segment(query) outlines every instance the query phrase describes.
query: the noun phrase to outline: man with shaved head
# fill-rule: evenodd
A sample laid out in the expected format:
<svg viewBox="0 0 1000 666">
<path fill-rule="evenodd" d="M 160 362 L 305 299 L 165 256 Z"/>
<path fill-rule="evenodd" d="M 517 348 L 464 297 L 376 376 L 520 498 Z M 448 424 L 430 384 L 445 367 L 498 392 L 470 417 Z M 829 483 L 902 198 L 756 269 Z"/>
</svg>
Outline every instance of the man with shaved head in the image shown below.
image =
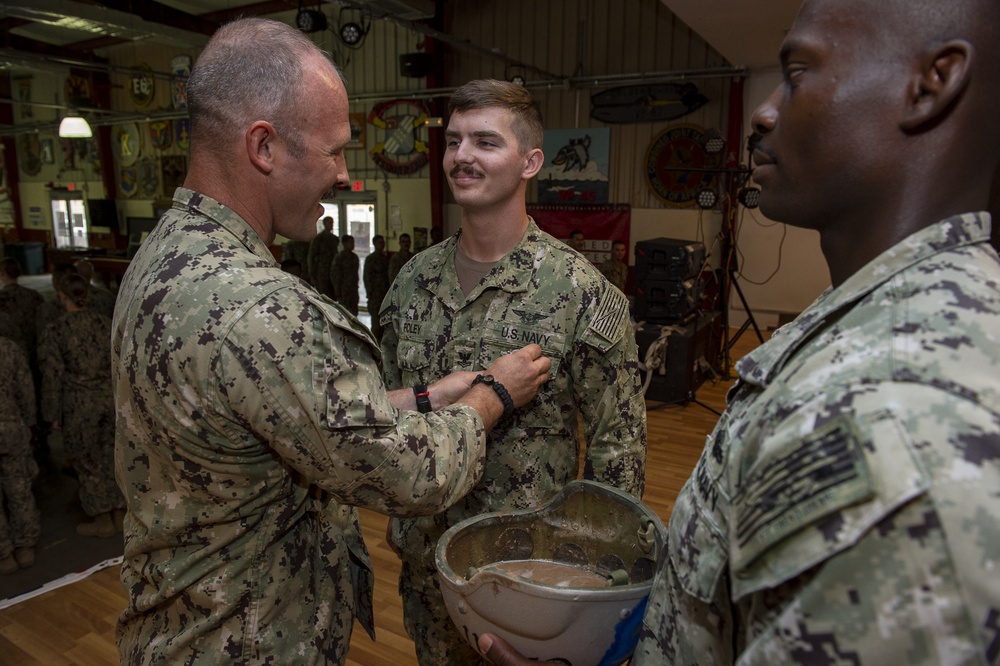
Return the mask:
<svg viewBox="0 0 1000 666">
<path fill-rule="evenodd" d="M 761 208 L 770 218 L 817 231 L 834 284 L 802 314 L 738 364 L 739 380 L 691 478 L 680 494 L 670 519 L 669 550 L 655 581 L 633 664 L 999 664 L 1000 649 L 1000 260 L 990 244 L 989 192 L 1000 158 L 1000 124 L 996 123 L 1000 78 L 1000 4 L 995 0 L 806 0 L 781 49 L 783 81 L 753 115 L 753 129 L 760 135 L 753 176 L 762 189 Z M 486 635 L 479 646 L 495 664 L 522 664 L 501 643 Z"/>
<path fill-rule="evenodd" d="M 191 125 L 191 166 L 171 205 L 136 255 L 121 285 L 112 340 L 116 410 L 116 476 L 128 502 L 121 578 L 129 599 L 116 628 L 122 664 L 251 665 L 344 664 L 355 617 L 372 632 L 372 576 L 354 505 L 400 516 L 439 512 L 466 494 L 476 484 L 485 464 L 486 431 L 501 418 L 506 404 L 488 387 L 471 387 L 473 373 L 455 373 L 435 381 L 429 413 L 418 413 L 411 389 L 388 393 L 381 378 L 378 343 L 355 317 L 280 267 L 268 249 L 277 234 L 305 242 L 315 235 L 323 198 L 349 179 L 343 152 L 351 137 L 346 91 L 337 68 L 310 40 L 290 26 L 263 19 L 241 19 L 219 28 L 197 60 L 187 87 Z M 515 404 L 527 404 L 547 377 L 550 364 L 535 344 L 493 362 L 489 371 L 505 384 Z"/>
</svg>

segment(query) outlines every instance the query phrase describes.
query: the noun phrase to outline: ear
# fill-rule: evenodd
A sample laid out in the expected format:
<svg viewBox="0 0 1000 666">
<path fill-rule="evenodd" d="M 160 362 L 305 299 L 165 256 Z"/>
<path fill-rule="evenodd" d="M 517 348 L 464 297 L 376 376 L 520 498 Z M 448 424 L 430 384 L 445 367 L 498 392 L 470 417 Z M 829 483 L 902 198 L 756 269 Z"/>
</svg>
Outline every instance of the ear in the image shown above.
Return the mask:
<svg viewBox="0 0 1000 666">
<path fill-rule="evenodd" d="M 266 121 L 256 121 L 246 130 L 245 137 L 247 155 L 251 163 L 264 174 L 270 174 L 274 167 L 275 154 L 274 145 L 276 133 L 272 125 Z"/>
<path fill-rule="evenodd" d="M 526 157 L 525 167 L 521 178 L 526 181 L 535 177 L 541 169 L 544 164 L 544 154 L 542 150 L 537 148 L 529 151 Z"/>
<path fill-rule="evenodd" d="M 937 121 L 953 104 L 966 88 L 970 80 L 974 53 L 973 45 L 964 40 L 953 40 L 923 55 L 908 89 L 906 107 L 900 125 L 904 131 L 911 132 L 929 123 Z"/>
</svg>

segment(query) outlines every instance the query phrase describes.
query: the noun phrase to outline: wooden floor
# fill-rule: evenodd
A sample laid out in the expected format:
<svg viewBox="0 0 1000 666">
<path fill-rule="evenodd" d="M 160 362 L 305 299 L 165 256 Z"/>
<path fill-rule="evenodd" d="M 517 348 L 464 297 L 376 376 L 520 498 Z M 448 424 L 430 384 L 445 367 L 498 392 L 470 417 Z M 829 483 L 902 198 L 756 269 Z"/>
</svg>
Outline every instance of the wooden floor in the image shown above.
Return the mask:
<svg viewBox="0 0 1000 666">
<path fill-rule="evenodd" d="M 118 569 L 114 566 L 63 588 L 57 589 L 0 611 L 0 663 L 21 666 L 107 666 L 119 663 L 114 641 L 115 619 L 125 603 L 125 597 L 118 580 Z M 648 403 L 648 453 L 644 501 L 666 522 L 677 494 L 697 461 L 706 438 L 718 416 L 705 407 L 692 402 L 685 405 L 662 406 L 655 403 Z M 399 561 L 385 543 L 386 518 L 362 509 L 361 517 L 364 536 L 372 557 L 376 575 L 374 603 L 377 639 L 375 643 L 356 625 L 347 662 L 348 666 L 416 666 L 413 647 L 403 628 L 400 602 L 396 589 Z M 698 401 L 717 410 L 722 410 L 731 379 L 704 383 L 695 395 Z M 741 337 L 733 348 L 732 358 L 736 359 L 756 346 L 757 340 L 752 334 Z"/>
</svg>

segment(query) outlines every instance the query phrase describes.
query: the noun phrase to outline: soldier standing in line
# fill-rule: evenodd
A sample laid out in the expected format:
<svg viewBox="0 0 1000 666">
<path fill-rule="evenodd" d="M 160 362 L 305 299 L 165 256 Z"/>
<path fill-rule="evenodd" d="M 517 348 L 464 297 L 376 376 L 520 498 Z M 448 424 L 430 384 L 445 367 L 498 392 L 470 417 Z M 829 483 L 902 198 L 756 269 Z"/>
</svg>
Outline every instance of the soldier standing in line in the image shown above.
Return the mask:
<svg viewBox="0 0 1000 666">
<path fill-rule="evenodd" d="M 359 312 L 359 279 L 360 261 L 354 251 L 355 238 L 348 234 L 341 237 L 341 250 L 334 259 L 331 265 L 330 281 L 334 292 L 334 299 L 352 314 L 357 316 Z"/>
<path fill-rule="evenodd" d="M 334 291 L 330 276 L 333 261 L 338 253 L 338 237 L 332 233 L 333 220 L 332 216 L 324 216 L 323 221 L 323 228 L 309 243 L 307 262 L 307 269 L 310 281 L 315 288 L 322 294 L 332 299 L 334 298 Z"/>
<path fill-rule="evenodd" d="M 0 335 L 0 487 L 0 574 L 10 574 L 33 565 L 35 558 L 35 546 L 41 534 L 40 517 L 31 486 L 39 471 L 31 446 L 31 427 L 35 425 L 35 390 L 26 354 L 14 340 Z"/>
<path fill-rule="evenodd" d="M 411 251 L 411 238 L 408 233 L 404 233 L 399 236 L 399 250 L 391 258 L 389 264 L 389 278 L 391 284 L 402 268 L 414 255 Z"/>
<path fill-rule="evenodd" d="M 628 265 L 626 261 L 627 253 L 627 247 L 623 241 L 614 241 L 612 245 L 611 257 L 606 261 L 598 265 L 598 270 L 607 278 L 610 283 L 616 287 L 623 293 L 625 293 L 628 273 Z"/>
<path fill-rule="evenodd" d="M 417 395 L 429 392 L 425 386 L 456 368 L 480 373 L 477 382 L 492 382 L 483 368 L 527 341 L 538 342 L 553 363 L 552 377 L 532 405 L 517 411 L 509 404 L 503 420 L 489 437 L 487 469 L 477 486 L 454 507 L 433 517 L 392 520 L 391 542 L 403 558 L 400 585 L 406 626 L 422 666 L 478 663 L 478 656 L 449 618 L 435 577 L 434 548 L 442 533 L 458 521 L 484 512 L 523 509 L 544 503 L 577 476 L 581 443 L 578 436 L 578 416 L 582 418 L 587 450 L 583 478 L 605 482 L 641 498 L 646 452 L 645 404 L 638 369 L 637 351 L 624 294 L 610 286 L 589 261 L 537 227 L 526 211 L 525 188 L 543 165 L 541 115 L 536 101 L 525 87 L 503 81 L 479 80 L 464 85 L 450 98 L 443 169 L 456 201 L 463 209 L 460 233 L 415 255 L 397 276 L 380 314 L 385 333 L 382 344 L 387 382 L 391 387 L 410 387 Z"/>
<path fill-rule="evenodd" d="M 125 503 L 116 484 L 114 470 L 115 412 L 111 387 L 110 336 L 111 320 L 88 307 L 89 285 L 79 274 L 70 274 L 63 277 L 57 286 L 59 296 L 67 312 L 46 327 L 39 342 L 39 357 L 43 380 L 42 419 L 52 424 L 52 428 L 62 432 L 64 447 L 77 474 L 81 506 L 91 520 L 77 525 L 79 536 L 110 538 L 120 529 Z"/>
<path fill-rule="evenodd" d="M 363 277 L 367 298 L 367 306 L 371 319 L 371 328 L 376 340 L 381 341 L 383 329 L 380 323 L 379 316 L 383 300 L 389 289 L 390 281 L 388 276 L 389 260 L 385 251 L 385 238 L 381 235 L 375 235 L 373 239 L 373 251 L 365 258 L 363 273 Z"/>
<path fill-rule="evenodd" d="M 89 285 L 88 307 L 105 316 L 110 320 L 113 315 L 115 303 L 115 298 L 114 294 L 103 286 L 95 283 L 93 279 L 95 272 L 93 263 L 86 259 L 80 259 L 74 262 L 74 267 Z"/>
</svg>

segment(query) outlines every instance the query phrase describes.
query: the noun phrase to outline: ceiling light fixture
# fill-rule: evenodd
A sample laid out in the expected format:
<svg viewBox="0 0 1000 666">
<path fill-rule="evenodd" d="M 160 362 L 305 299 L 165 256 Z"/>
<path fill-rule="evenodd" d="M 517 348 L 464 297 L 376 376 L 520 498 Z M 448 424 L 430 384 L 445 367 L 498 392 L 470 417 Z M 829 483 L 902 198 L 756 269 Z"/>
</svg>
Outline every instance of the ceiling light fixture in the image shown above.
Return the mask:
<svg viewBox="0 0 1000 666">
<path fill-rule="evenodd" d="M 93 134 L 92 130 L 87 121 L 83 118 L 77 115 L 68 115 L 64 117 L 59 126 L 58 135 L 62 138 L 91 138 Z"/>
</svg>

